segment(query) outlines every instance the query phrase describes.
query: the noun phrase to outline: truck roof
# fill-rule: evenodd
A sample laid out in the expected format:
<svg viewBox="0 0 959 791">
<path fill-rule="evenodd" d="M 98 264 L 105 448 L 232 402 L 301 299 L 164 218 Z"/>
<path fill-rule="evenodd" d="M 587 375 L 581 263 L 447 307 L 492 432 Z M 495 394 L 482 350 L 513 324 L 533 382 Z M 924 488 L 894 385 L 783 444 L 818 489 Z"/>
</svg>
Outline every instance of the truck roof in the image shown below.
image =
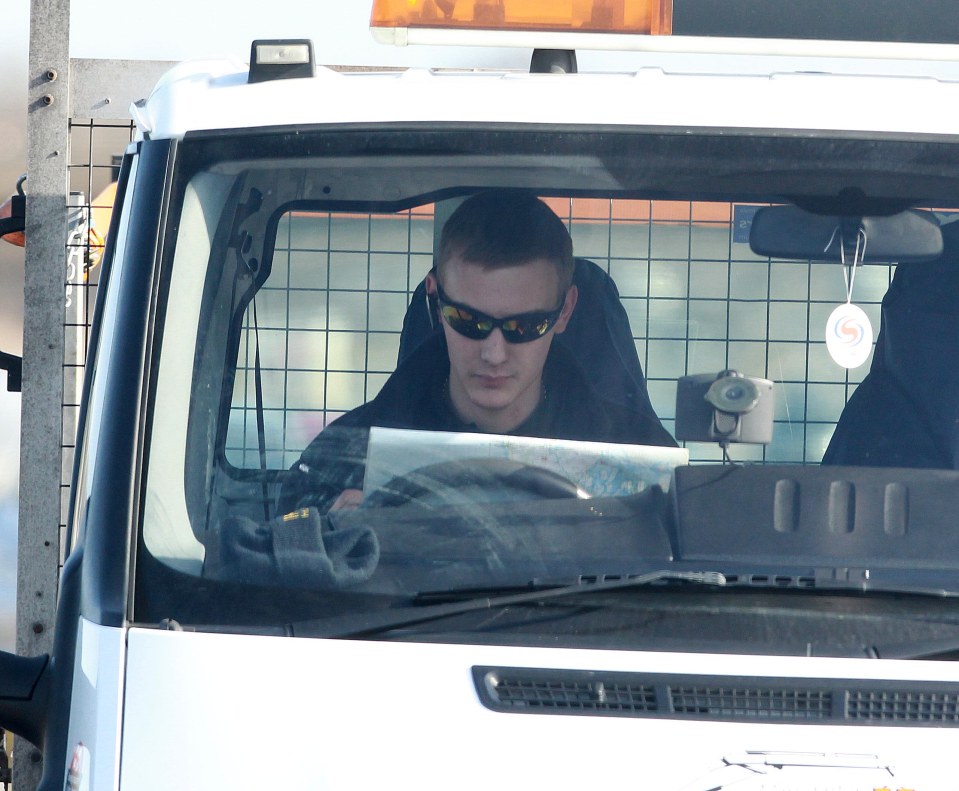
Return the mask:
<svg viewBox="0 0 959 791">
<path fill-rule="evenodd" d="M 833 131 L 917 135 L 938 135 L 959 133 L 959 117 L 944 110 L 959 105 L 959 77 L 930 62 L 927 77 L 911 63 L 895 67 L 900 73 L 876 73 L 875 65 L 843 63 L 839 72 L 828 59 L 809 58 L 791 61 L 774 58 L 750 58 L 750 72 L 738 71 L 736 60 L 718 58 L 710 71 L 682 71 L 647 65 L 628 71 L 563 74 L 534 74 L 510 71 L 409 69 L 381 71 L 346 71 L 319 66 L 313 77 L 248 82 L 249 66 L 237 60 L 184 62 L 165 74 L 148 99 L 130 108 L 141 134 L 153 138 L 177 138 L 197 131 L 358 123 L 497 123 L 638 126 L 690 128 Z M 690 56 L 689 64 L 703 63 L 702 57 Z"/>
</svg>

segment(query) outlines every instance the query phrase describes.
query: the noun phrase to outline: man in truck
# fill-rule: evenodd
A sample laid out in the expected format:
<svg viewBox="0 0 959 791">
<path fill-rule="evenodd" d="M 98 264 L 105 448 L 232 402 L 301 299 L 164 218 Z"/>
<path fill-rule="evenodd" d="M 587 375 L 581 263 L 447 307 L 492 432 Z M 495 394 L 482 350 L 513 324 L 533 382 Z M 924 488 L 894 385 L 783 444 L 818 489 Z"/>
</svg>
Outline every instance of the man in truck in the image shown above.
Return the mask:
<svg viewBox="0 0 959 791">
<path fill-rule="evenodd" d="M 357 507 L 361 501 L 370 426 L 456 432 L 479 432 L 562 439 L 667 446 L 677 445 L 650 408 L 631 410 L 596 393 L 569 349 L 553 343 L 554 337 L 566 330 L 579 296 L 573 277 L 575 263 L 571 238 L 561 219 L 542 201 L 527 192 L 491 190 L 470 197 L 457 208 L 444 226 L 434 267 L 425 280 L 432 313 L 444 331 L 430 336 L 395 370 L 376 397 L 339 418 L 315 438 L 292 469 L 301 473 L 283 492 L 280 509 L 315 505 L 322 511 Z"/>
</svg>

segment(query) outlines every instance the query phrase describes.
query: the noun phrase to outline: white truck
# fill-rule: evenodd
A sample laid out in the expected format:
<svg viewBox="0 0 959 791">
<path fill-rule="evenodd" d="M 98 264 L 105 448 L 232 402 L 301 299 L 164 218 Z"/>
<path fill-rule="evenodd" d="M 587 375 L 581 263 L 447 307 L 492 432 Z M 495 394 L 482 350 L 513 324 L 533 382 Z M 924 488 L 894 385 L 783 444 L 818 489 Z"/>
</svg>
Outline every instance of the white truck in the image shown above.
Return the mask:
<svg viewBox="0 0 959 791">
<path fill-rule="evenodd" d="M 173 69 L 133 111 L 138 133 L 122 164 L 101 280 L 81 421 L 68 547 L 51 656 L 0 656 L 0 724 L 43 748 L 45 789 L 585 788 L 600 785 L 663 789 L 952 789 L 959 720 L 959 380 L 959 225 L 959 77 L 950 43 L 854 45 L 812 40 L 765 43 L 682 33 L 680 3 L 415 2 L 375 4 L 373 26 L 395 43 L 430 41 L 451 25 L 464 43 L 503 40 L 538 46 L 531 74 L 480 70 L 345 72 L 318 67 L 309 40 L 254 41 L 250 62 L 190 62 Z M 285 492 L 322 486 L 300 454 L 331 421 L 372 397 L 437 318 L 421 290 L 445 219 L 461 199 L 487 189 L 534 192 L 562 218 L 573 238 L 581 298 L 564 338 L 593 383 L 625 408 L 650 405 L 682 448 L 387 428 L 371 432 L 361 508 L 334 513 L 312 504 L 290 510 Z M 571 50 L 603 40 L 618 48 L 645 47 L 634 69 L 580 73 Z M 757 54 L 760 48 L 794 50 L 792 61 Z"/>
</svg>

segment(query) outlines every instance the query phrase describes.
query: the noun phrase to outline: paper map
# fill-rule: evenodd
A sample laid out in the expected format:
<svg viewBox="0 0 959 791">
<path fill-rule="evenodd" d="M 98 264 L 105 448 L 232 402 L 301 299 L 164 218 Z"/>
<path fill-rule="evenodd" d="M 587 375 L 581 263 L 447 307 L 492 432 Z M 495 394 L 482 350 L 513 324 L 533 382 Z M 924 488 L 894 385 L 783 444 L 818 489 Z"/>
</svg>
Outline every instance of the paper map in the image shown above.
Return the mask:
<svg viewBox="0 0 959 791">
<path fill-rule="evenodd" d="M 687 449 L 508 436 L 504 435 L 435 432 L 373 427 L 370 434 L 364 491 L 368 493 L 376 490 L 397 476 L 425 466 L 441 462 L 474 458 L 501 458 L 549 469 L 575 483 L 593 497 L 622 496 L 634 494 L 656 483 L 667 490 L 673 468 L 688 463 Z"/>
</svg>

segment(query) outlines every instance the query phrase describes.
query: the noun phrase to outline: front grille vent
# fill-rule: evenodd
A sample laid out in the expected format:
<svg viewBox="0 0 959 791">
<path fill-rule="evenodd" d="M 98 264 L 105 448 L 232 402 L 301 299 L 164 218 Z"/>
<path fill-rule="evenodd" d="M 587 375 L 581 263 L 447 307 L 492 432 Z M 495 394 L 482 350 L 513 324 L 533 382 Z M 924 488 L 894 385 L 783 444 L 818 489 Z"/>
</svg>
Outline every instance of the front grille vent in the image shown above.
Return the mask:
<svg viewBox="0 0 959 791">
<path fill-rule="evenodd" d="M 492 681 L 496 696 L 501 705 L 517 710 L 522 709 L 549 711 L 615 712 L 620 713 L 655 711 L 657 707 L 655 690 L 647 685 L 608 683 L 601 680 L 574 680 L 570 681 L 505 677 Z"/>
<path fill-rule="evenodd" d="M 678 684 L 668 686 L 673 712 L 680 714 L 701 715 L 712 718 L 742 720 L 753 719 L 793 721 L 811 719 L 820 721 L 830 715 L 832 707 L 832 694 L 827 690 L 811 688 L 771 688 L 764 686 L 711 686 Z"/>
<path fill-rule="evenodd" d="M 863 690 L 850 693 L 847 702 L 847 713 L 851 720 L 878 722 L 888 721 L 897 724 L 914 722 L 940 725 L 959 725 L 959 693 L 955 692 L 948 693 L 898 692 L 893 691 L 885 692 Z"/>
<path fill-rule="evenodd" d="M 473 667 L 474 680 L 481 700 L 486 707 L 500 712 L 635 717 L 770 723 L 923 726 L 959 726 L 959 683 L 879 681 L 866 682 L 847 679 L 773 679 L 765 677 L 738 677 L 557 670 L 498 667 Z"/>
</svg>

